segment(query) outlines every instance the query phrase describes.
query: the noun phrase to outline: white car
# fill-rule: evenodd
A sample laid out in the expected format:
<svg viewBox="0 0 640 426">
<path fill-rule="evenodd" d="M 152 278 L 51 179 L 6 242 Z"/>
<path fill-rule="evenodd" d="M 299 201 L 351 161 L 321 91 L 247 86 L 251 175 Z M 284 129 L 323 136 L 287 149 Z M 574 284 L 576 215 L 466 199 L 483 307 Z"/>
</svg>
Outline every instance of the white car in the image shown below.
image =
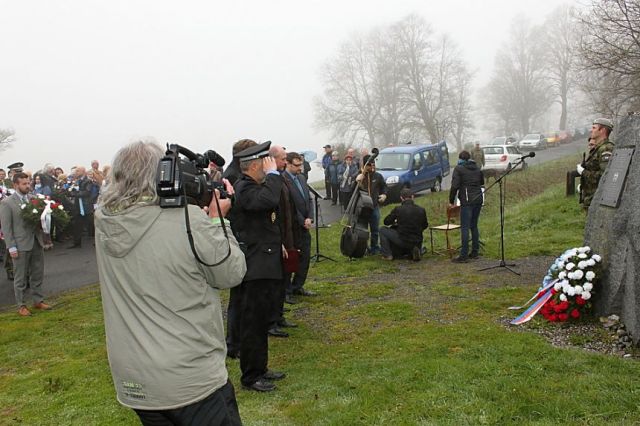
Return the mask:
<svg viewBox="0 0 640 426">
<path fill-rule="evenodd" d="M 485 157 L 485 164 L 482 170 L 489 170 L 487 169 L 502 171 L 507 169 L 523 156 L 516 147 L 512 145 L 488 145 L 483 147 L 482 147 Z"/>
</svg>

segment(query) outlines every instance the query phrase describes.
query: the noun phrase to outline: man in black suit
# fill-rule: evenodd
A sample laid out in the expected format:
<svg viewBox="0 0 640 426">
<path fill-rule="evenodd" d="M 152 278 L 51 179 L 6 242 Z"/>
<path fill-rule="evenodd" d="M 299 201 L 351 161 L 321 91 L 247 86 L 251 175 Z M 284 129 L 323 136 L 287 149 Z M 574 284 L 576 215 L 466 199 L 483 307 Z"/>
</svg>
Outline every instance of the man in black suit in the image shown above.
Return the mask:
<svg viewBox="0 0 640 426">
<path fill-rule="evenodd" d="M 296 250 L 294 232 L 294 227 L 293 219 L 295 207 L 291 198 L 291 189 L 286 185 L 282 185 L 279 203 L 280 221 L 281 235 L 283 247 L 283 257 L 288 258 L 289 254 Z M 284 317 L 284 306 L 289 275 L 285 269 L 282 281 L 277 287 L 272 295 L 273 306 L 272 310 L 269 330 L 268 332 L 270 336 L 287 338 L 290 335 L 280 327 L 296 327 L 296 325 L 287 321 Z M 287 153 L 284 147 L 277 145 L 271 145 L 269 153 L 276 163 L 277 170 L 281 176 L 285 172 L 285 168 L 287 164 Z M 285 259 L 285 265 L 289 262 Z"/>
<path fill-rule="evenodd" d="M 293 223 L 296 228 L 294 234 L 297 240 L 294 244 L 300 253 L 300 258 L 298 270 L 291 276 L 289 285 L 287 287 L 287 293 L 290 299 L 294 295 L 312 296 L 316 294 L 303 288 L 306 279 L 310 262 L 311 240 L 311 236 L 309 231 L 312 225 L 312 213 L 311 200 L 306 180 L 301 173 L 303 163 L 303 159 L 301 155 L 295 152 L 287 153 L 287 161 L 286 170 L 283 174 L 285 183 L 290 190 L 292 200 L 295 207 L 295 211 Z"/>
<path fill-rule="evenodd" d="M 231 288 L 230 293 L 227 312 L 227 333 L 226 337 L 227 351 L 227 356 L 233 359 L 239 358 L 241 335 L 240 329 L 241 325 L 242 293 L 244 287 L 240 285 Z M 222 175 L 222 179 L 227 179 L 232 185 L 244 175 L 240 169 L 240 161 L 236 155 L 248 148 L 256 146 L 256 142 L 250 139 L 241 139 L 233 145 L 232 151 L 233 155 L 233 159 Z M 233 216 L 236 209 L 232 208 L 226 217 L 233 223 Z M 238 239 L 238 235 L 234 236 Z"/>
<path fill-rule="evenodd" d="M 235 200 L 232 230 L 245 254 L 247 269 L 242 285 L 240 357 L 241 379 L 242 386 L 246 389 L 264 392 L 275 390 L 275 386 L 271 381 L 285 378 L 285 373 L 268 370 L 268 339 L 269 317 L 272 310 L 272 295 L 282 279 L 283 274 L 279 203 L 283 181 L 277 171 L 274 159 L 268 156 L 270 141 L 244 150 L 237 154 L 243 176 L 234 184 Z"/>
<path fill-rule="evenodd" d="M 43 295 L 41 290 L 44 272 L 43 231 L 24 222 L 21 214 L 22 210 L 21 205 L 29 203 L 30 179 L 25 173 L 19 172 L 13 175 L 14 194 L 0 202 L 0 221 L 6 245 L 13 263 L 14 279 L 14 291 L 19 315 L 24 316 L 32 315 L 25 303 L 25 292 L 30 288 L 34 303 L 33 307 L 42 310 L 48 310 L 52 308 L 43 301 Z M 29 277 L 29 282 L 27 285 L 27 277 Z"/>
</svg>

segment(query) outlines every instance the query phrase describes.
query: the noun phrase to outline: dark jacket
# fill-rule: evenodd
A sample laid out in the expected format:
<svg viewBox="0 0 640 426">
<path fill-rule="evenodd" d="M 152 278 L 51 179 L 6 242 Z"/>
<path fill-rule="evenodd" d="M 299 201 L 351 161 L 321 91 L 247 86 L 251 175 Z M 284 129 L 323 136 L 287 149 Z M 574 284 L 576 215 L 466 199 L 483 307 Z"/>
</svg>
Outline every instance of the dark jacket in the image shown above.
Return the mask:
<svg viewBox="0 0 640 426">
<path fill-rule="evenodd" d="M 481 170 L 473 160 L 467 160 L 464 164 L 460 164 L 455 167 L 452 174 L 452 180 L 449 198 L 449 202 L 453 204 L 457 195 L 460 201 L 461 205 L 482 204 L 483 200 L 482 193 L 482 188 L 484 185 L 484 177 Z"/>
<path fill-rule="evenodd" d="M 339 184 L 339 176 L 338 171 L 341 164 L 340 160 L 332 160 L 325 170 L 325 181 L 335 185 Z"/>
<path fill-rule="evenodd" d="M 69 193 L 74 199 L 73 209 L 72 213 L 76 216 L 81 214 L 81 210 L 80 206 L 82 203 L 82 210 L 85 215 L 93 213 L 93 209 L 94 203 L 92 199 L 92 189 L 93 183 L 87 176 L 83 176 L 75 182 L 75 184 L 70 188 Z"/>
<path fill-rule="evenodd" d="M 245 174 L 234 186 L 235 194 L 234 217 L 231 224 L 233 232 L 246 256 L 247 270 L 244 281 L 263 279 L 282 279 L 282 248 L 279 205 L 283 182 L 282 177 L 278 174 L 267 174 L 264 183 L 260 184 Z"/>
<path fill-rule="evenodd" d="M 340 191 L 345 192 L 351 192 L 354 190 L 356 182 L 355 179 L 359 172 L 359 170 L 356 164 L 352 162 L 352 163 L 349 167 L 346 162 L 342 162 L 338 168 L 338 176 L 340 188 Z M 345 177 L 345 170 L 346 172 L 348 167 L 348 170 L 346 180 Z"/>
<path fill-rule="evenodd" d="M 378 199 L 379 195 L 386 194 L 387 190 L 385 181 L 382 175 L 376 171 L 372 173 L 365 173 L 362 181 L 358 185 L 359 189 L 364 190 L 372 199 L 374 209 L 379 207 Z"/>
<path fill-rule="evenodd" d="M 423 238 L 423 232 L 428 226 L 428 221 L 425 209 L 415 204 L 413 200 L 404 200 L 401 205 L 394 208 L 384 219 L 384 224 L 388 226 L 395 226 L 398 233 L 402 240 L 413 245 L 421 245 Z"/>
<path fill-rule="evenodd" d="M 312 208 L 311 199 L 308 188 L 306 179 L 300 173 L 297 177 L 303 189 L 304 194 L 301 194 L 300 191 L 293 181 L 289 173 L 284 172 L 283 175 L 285 182 L 290 189 L 291 197 L 295 207 L 295 223 L 300 227 L 304 227 L 304 220 L 307 218 L 312 218 Z"/>
</svg>

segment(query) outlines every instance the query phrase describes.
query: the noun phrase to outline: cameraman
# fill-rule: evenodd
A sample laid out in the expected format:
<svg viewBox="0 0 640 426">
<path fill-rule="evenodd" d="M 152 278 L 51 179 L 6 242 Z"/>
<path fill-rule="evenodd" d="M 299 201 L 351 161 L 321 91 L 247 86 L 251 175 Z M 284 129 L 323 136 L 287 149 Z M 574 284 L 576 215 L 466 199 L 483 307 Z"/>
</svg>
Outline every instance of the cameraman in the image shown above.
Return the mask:
<svg viewBox="0 0 640 426">
<path fill-rule="evenodd" d="M 114 157 L 111 182 L 100 197 L 95 219 L 97 260 L 99 272 L 109 361 L 118 401 L 136 411 L 144 425 L 230 425 L 241 424 L 233 387 L 228 378 L 225 362 L 225 345 L 219 290 L 239 285 L 246 270 L 244 257 L 231 233 L 226 239 L 220 225 L 230 207 L 229 199 L 219 200 L 220 212 L 214 197 L 209 207 L 209 218 L 198 206 L 188 205 L 190 224 L 198 253 L 206 263 L 218 263 L 230 252 L 229 257 L 218 266 L 206 266 L 195 260 L 186 234 L 183 208 L 160 208 L 156 187 L 157 166 L 163 155 L 162 149 L 154 143 L 136 142 L 121 149 Z"/>
</svg>

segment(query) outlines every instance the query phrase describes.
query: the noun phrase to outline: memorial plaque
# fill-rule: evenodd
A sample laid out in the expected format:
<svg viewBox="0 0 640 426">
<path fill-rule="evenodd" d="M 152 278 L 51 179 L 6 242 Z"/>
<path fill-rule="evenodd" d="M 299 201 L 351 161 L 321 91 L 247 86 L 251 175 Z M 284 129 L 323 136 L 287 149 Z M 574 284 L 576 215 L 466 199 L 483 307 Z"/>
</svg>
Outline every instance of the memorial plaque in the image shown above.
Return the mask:
<svg viewBox="0 0 640 426">
<path fill-rule="evenodd" d="M 603 186 L 601 193 L 601 198 L 599 204 L 607 206 L 617 208 L 620 200 L 620 195 L 623 189 L 629 166 L 632 156 L 634 152 L 634 148 L 619 148 L 614 151 L 607 167 L 606 175 L 599 185 Z"/>
</svg>

